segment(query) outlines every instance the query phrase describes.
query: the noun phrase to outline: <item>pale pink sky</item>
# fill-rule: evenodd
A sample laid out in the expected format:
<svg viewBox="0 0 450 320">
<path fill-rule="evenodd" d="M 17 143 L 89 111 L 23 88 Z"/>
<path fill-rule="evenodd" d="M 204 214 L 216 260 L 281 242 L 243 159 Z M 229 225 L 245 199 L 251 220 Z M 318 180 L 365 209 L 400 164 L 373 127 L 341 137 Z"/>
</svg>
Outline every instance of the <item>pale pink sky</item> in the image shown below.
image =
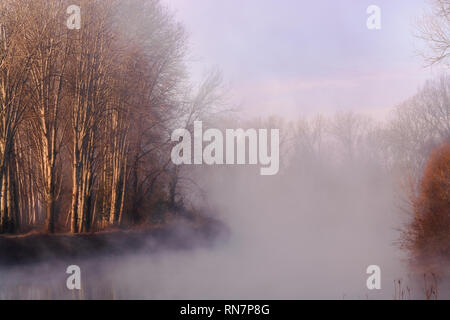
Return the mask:
<svg viewBox="0 0 450 320">
<path fill-rule="evenodd" d="M 240 106 L 249 116 L 275 114 L 289 117 L 347 110 L 361 111 L 379 116 L 389 109 L 415 93 L 425 80 L 437 75 L 439 71 L 424 68 L 421 58 L 417 56 L 416 49 L 420 44 L 412 35 L 414 22 L 428 6 L 426 0 L 339 0 L 280 0 L 162 0 L 176 12 L 177 19 L 184 24 L 190 36 L 190 69 L 196 79 L 213 66 L 220 69 L 229 88 L 232 103 Z M 366 26 L 366 8 L 373 3 L 381 8 L 382 29 L 377 31 L 368 30 Z"/>
</svg>

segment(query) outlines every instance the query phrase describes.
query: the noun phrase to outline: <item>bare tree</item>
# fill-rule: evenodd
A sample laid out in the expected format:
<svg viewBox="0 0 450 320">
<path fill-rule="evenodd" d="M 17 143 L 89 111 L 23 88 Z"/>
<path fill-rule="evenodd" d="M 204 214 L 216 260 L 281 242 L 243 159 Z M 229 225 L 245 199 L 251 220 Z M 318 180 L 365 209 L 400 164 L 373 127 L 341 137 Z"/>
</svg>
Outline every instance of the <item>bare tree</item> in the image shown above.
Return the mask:
<svg viewBox="0 0 450 320">
<path fill-rule="evenodd" d="M 449 64 L 448 59 L 450 56 L 450 0 L 432 0 L 432 8 L 430 13 L 425 14 L 418 22 L 418 24 L 416 36 L 423 41 L 428 50 L 424 51 L 421 53 L 428 65 L 431 65 L 441 63 L 447 66 Z"/>
<path fill-rule="evenodd" d="M 71 231 L 75 233 L 89 229 L 92 221 L 93 188 L 96 172 L 96 167 L 98 159 L 98 143 L 99 131 L 103 123 L 110 92 L 109 79 L 109 70 L 114 67 L 112 55 L 114 51 L 111 26 L 108 19 L 112 15 L 111 10 L 114 2 L 83 1 L 81 4 L 83 8 L 83 24 L 81 28 L 73 38 L 73 60 L 71 74 L 71 101 L 72 167 L 72 188 Z"/>
<path fill-rule="evenodd" d="M 17 194 L 14 189 L 15 161 L 14 148 L 15 137 L 23 118 L 28 105 L 27 83 L 29 78 L 29 70 L 34 52 L 24 52 L 21 46 L 21 36 L 26 30 L 27 13 L 21 9 L 20 4 L 16 1 L 3 1 L 0 5 L 0 186 L 1 190 L 0 201 L 0 226 L 3 231 L 11 231 L 16 227 L 18 222 L 17 215 L 17 207 L 16 202 L 13 197 Z"/>
<path fill-rule="evenodd" d="M 59 161 L 66 127 L 64 113 L 68 103 L 64 104 L 67 93 L 65 83 L 67 82 L 66 75 L 70 45 L 69 30 L 61 22 L 61 17 L 64 16 L 66 7 L 62 1 L 43 2 L 26 0 L 26 7 L 30 13 L 27 23 L 27 29 L 24 33 L 22 41 L 25 52 L 30 55 L 34 53 L 30 72 L 31 116 L 28 122 L 35 152 L 35 158 L 39 164 L 38 169 L 38 179 L 39 190 L 46 208 L 46 231 L 53 233 L 55 229 L 55 207 L 58 194 L 58 185 L 61 178 Z"/>
<path fill-rule="evenodd" d="M 440 78 L 427 82 L 423 88 L 414 96 L 398 106 L 390 123 L 387 133 L 388 144 L 385 147 L 390 149 L 390 153 L 395 161 L 394 165 L 402 167 L 410 172 L 407 176 L 415 175 L 414 181 L 417 181 L 420 177 L 429 155 L 436 146 L 450 138 L 450 83 L 448 75 L 442 75 Z"/>
<path fill-rule="evenodd" d="M 371 119 L 363 115 L 352 113 L 354 112 L 347 112 L 345 113 L 337 113 L 330 125 L 330 132 L 340 146 L 344 153 L 343 155 L 346 160 L 353 160 L 358 155 L 363 154 L 363 147 L 372 124 Z"/>
</svg>

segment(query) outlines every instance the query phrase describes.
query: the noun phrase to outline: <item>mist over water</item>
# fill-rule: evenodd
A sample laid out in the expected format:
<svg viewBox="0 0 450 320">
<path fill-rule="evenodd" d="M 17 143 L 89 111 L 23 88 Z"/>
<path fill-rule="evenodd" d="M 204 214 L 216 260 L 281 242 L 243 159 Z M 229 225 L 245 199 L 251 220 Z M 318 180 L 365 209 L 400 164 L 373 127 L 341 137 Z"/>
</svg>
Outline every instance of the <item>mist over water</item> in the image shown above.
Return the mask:
<svg viewBox="0 0 450 320">
<path fill-rule="evenodd" d="M 82 261 L 61 261 L 57 263 L 33 265 L 1 271 L 2 298 L 72 298 L 95 299 L 101 298 L 150 299 L 309 299 L 314 298 L 337 299 L 392 299 L 394 295 L 393 280 L 398 279 L 408 282 L 409 273 L 404 254 L 394 243 L 399 237 L 399 229 L 404 220 L 399 208 L 400 198 L 394 179 L 377 165 L 356 163 L 345 165 L 310 161 L 306 159 L 281 170 L 279 175 L 271 177 L 260 176 L 257 169 L 249 166 L 219 167 L 199 167 L 193 170 L 195 179 L 207 193 L 207 206 L 213 209 L 211 214 L 225 223 L 231 232 L 229 237 L 220 237 L 214 246 L 196 247 L 189 250 L 164 250 L 154 253 L 133 253 L 133 248 L 129 248 L 130 254 L 114 257 L 95 257 Z M 67 290 L 65 286 L 67 265 L 76 264 L 81 267 L 83 291 L 76 293 Z M 366 286 L 366 267 L 376 264 L 381 267 L 382 290 L 369 291 Z"/>
</svg>

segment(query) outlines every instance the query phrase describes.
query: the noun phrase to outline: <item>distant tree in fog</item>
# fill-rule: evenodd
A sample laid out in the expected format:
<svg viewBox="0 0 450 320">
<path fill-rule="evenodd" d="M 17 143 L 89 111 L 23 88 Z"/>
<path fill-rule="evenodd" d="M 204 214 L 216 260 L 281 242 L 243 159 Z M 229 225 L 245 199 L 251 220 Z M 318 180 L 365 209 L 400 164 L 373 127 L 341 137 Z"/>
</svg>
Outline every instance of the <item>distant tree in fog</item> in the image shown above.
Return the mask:
<svg viewBox="0 0 450 320">
<path fill-rule="evenodd" d="M 422 89 L 414 96 L 397 107 L 394 113 L 391 121 L 388 125 L 388 139 L 386 147 L 390 149 L 391 156 L 396 164 L 404 167 L 408 167 L 415 175 L 421 175 L 426 160 L 433 149 L 441 143 L 450 139 L 450 77 L 447 75 L 443 75 L 439 78 L 434 80 L 428 81 Z"/>
<path fill-rule="evenodd" d="M 186 95 L 180 106 L 179 113 L 170 123 L 170 128 L 182 128 L 188 130 L 193 136 L 194 132 L 194 122 L 200 120 L 207 126 L 225 111 L 221 106 L 224 98 L 221 73 L 217 70 L 212 70 L 203 79 L 197 89 L 189 92 L 192 96 Z M 167 174 L 168 184 L 168 197 L 167 201 L 160 202 L 164 209 L 170 211 L 178 210 L 185 205 L 184 200 L 190 200 L 183 196 L 190 193 L 192 199 L 198 193 L 203 194 L 203 192 L 191 177 L 190 170 L 173 164 L 168 157 L 164 169 Z"/>
<path fill-rule="evenodd" d="M 319 115 L 309 120 L 304 119 L 300 119 L 296 124 L 294 128 L 295 141 L 297 145 L 297 148 L 301 148 L 308 154 L 316 156 L 320 155 L 322 147 L 325 134 L 327 129 L 327 125 L 325 117 L 321 115 Z"/>
<path fill-rule="evenodd" d="M 330 125 L 330 131 L 332 136 L 338 144 L 338 150 L 342 151 L 344 159 L 351 160 L 355 158 L 357 154 L 362 154 L 366 141 L 367 136 L 372 127 L 372 119 L 366 116 L 352 112 L 348 112 L 344 113 L 337 113 Z"/>
</svg>

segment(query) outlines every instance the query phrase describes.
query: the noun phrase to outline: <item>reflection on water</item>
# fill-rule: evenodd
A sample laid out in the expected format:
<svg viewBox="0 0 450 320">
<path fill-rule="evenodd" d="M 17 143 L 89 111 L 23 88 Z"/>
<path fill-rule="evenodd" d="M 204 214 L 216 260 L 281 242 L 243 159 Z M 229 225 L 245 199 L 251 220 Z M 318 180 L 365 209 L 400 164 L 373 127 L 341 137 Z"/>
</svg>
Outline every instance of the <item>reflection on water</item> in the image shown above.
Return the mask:
<svg viewBox="0 0 450 320">
<path fill-rule="evenodd" d="M 161 298 L 160 292 L 171 279 L 163 280 L 168 269 L 176 271 L 178 266 L 183 265 L 183 261 L 190 260 L 200 249 L 211 254 L 226 241 L 226 228 L 220 223 L 212 219 L 203 218 L 202 223 L 193 223 L 180 219 L 161 228 L 145 229 L 129 232 L 111 232 L 73 236 L 63 235 L 51 236 L 34 235 L 22 238 L 1 238 L 0 255 L 0 299 L 148 299 Z M 67 268 L 74 265 L 79 266 L 81 270 L 81 290 L 68 290 L 66 283 L 71 274 L 66 273 Z M 167 257 L 176 257 L 176 262 L 167 263 Z M 171 292 L 164 292 L 166 298 L 171 296 Z"/>
<path fill-rule="evenodd" d="M 406 276 L 402 277 L 402 286 L 406 290 L 403 296 L 399 289 L 394 287 L 392 277 L 383 280 L 383 288 L 378 292 L 369 292 L 364 286 L 365 281 L 364 276 L 356 275 L 353 270 L 341 271 L 337 270 L 331 275 L 326 275 L 320 270 L 313 273 L 304 273 L 300 266 L 279 265 L 274 269 L 265 268 L 265 265 L 251 259 L 255 258 L 248 254 L 241 255 L 233 250 L 235 260 L 231 262 L 225 248 L 221 253 L 207 249 L 190 252 L 176 252 L 152 255 L 133 255 L 84 261 L 56 262 L 0 270 L 0 299 L 52 300 L 56 299 L 71 300 L 98 299 L 102 300 L 133 299 L 270 299 L 286 298 L 291 299 L 317 298 L 346 299 L 425 299 L 422 281 Z M 69 290 L 66 286 L 67 277 L 71 276 L 65 273 L 68 266 L 75 264 L 81 267 L 82 290 Z M 439 299 L 448 299 L 450 291 L 449 281 L 439 281 Z M 271 263 L 270 259 L 265 261 L 266 265 Z M 306 260 L 302 265 L 309 265 Z M 248 257 L 246 261 L 244 255 Z"/>
<path fill-rule="evenodd" d="M 71 275 L 65 273 L 66 269 L 70 264 L 66 263 L 57 262 L 50 264 L 42 264 L 3 270 L 0 272 L 0 299 L 5 300 L 14 300 L 18 299 L 27 300 L 47 300 L 62 299 L 66 300 L 71 299 L 79 300 L 90 299 L 124 299 L 128 297 L 115 287 L 113 281 L 108 280 L 108 274 L 102 272 L 105 261 L 94 263 L 90 262 L 80 263 L 82 274 L 82 286 L 81 290 L 69 290 L 66 285 L 67 278 Z"/>
<path fill-rule="evenodd" d="M 92 258 L 81 258 L 48 260 L 44 263 L 30 263 L 0 268 L 0 299 L 198 299 L 363 299 L 397 299 L 393 281 L 401 279 L 403 288 L 412 289 L 405 294 L 413 299 L 424 299 L 422 277 L 411 277 L 407 265 L 402 263 L 403 258 L 398 249 L 392 245 L 392 238 L 379 236 L 379 230 L 353 230 L 350 236 L 345 236 L 348 230 L 343 224 L 341 230 L 336 223 L 319 228 L 322 232 L 311 230 L 310 224 L 296 223 L 297 215 L 284 215 L 293 219 L 272 220 L 271 224 L 260 224 L 252 229 L 251 235 L 247 232 L 236 232 L 226 241 L 219 241 L 214 245 L 192 245 L 193 233 L 179 230 L 176 245 L 162 245 L 160 241 L 146 241 L 140 250 L 117 239 L 110 247 L 124 246 L 123 250 L 109 251 L 110 256 L 104 256 L 86 247 Z M 374 262 L 379 263 L 382 273 L 382 289 L 369 291 L 366 286 L 366 267 Z M 69 290 L 65 284 L 69 276 L 66 271 L 72 264 L 81 268 L 81 290 Z M 439 299 L 450 299 L 450 280 L 439 279 Z M 260 210 L 259 218 L 264 217 L 264 211 Z M 324 234 L 328 237 L 321 241 Z M 240 230 L 238 224 L 234 230 Z M 191 244 L 182 246 L 178 243 Z"/>
</svg>

